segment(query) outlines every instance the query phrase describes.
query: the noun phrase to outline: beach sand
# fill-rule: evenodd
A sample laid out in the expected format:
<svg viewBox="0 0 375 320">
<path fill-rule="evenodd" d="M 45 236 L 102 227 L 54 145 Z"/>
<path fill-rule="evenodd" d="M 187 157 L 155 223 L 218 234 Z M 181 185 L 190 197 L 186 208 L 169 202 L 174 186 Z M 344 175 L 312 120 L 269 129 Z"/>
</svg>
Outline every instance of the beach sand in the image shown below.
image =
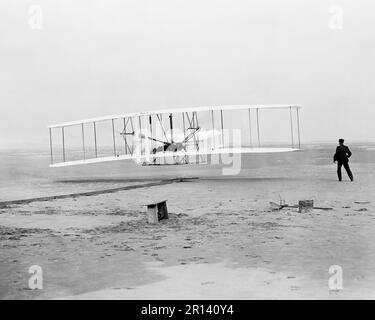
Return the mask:
<svg viewBox="0 0 375 320">
<path fill-rule="evenodd" d="M 325 159 L 317 161 L 289 162 L 291 155 L 281 164 L 276 161 L 262 165 L 250 166 L 242 170 L 239 176 L 221 176 L 218 169 L 203 176 L 197 166 L 195 170 L 186 169 L 185 175 L 200 175 L 200 179 L 184 182 L 85 197 L 65 199 L 11 206 L 0 209 L 0 299 L 317 299 L 375 299 L 375 164 L 371 161 L 358 161 L 351 164 L 356 179 L 352 184 L 344 174 L 344 182 L 338 183 L 330 154 L 324 150 Z M 170 216 L 156 225 L 148 225 L 145 204 L 156 199 L 166 199 Z M 302 199 L 313 199 L 315 206 L 334 208 L 329 211 L 322 210 L 300 213 L 294 208 L 285 208 L 279 211 L 272 210 L 269 201 L 278 202 L 280 198 L 293 205 Z M 343 290 L 335 291 L 328 287 L 329 269 L 334 264 L 343 268 Z M 28 271 L 31 265 L 40 265 L 43 271 L 43 290 L 30 290 L 27 284 L 31 275 Z M 135 183 L 123 181 L 91 181 L 90 190 Z M 63 191 L 82 191 L 83 187 L 73 181 L 64 183 Z M 304 158 L 307 154 L 300 153 L 295 157 Z M 3 201 L 12 198 L 4 196 Z"/>
</svg>

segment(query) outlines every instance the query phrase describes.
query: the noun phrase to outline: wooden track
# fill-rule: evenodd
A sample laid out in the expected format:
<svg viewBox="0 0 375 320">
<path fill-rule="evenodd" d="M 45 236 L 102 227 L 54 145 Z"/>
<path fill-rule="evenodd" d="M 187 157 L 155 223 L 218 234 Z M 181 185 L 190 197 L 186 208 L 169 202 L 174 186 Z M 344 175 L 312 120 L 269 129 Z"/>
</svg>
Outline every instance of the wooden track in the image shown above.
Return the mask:
<svg viewBox="0 0 375 320">
<path fill-rule="evenodd" d="M 85 192 L 67 194 L 50 196 L 41 197 L 25 199 L 6 201 L 0 202 L 0 208 L 5 208 L 11 205 L 27 204 L 32 202 L 47 201 L 70 198 L 74 198 L 86 196 L 93 196 L 103 194 L 112 193 L 120 191 L 136 189 L 141 188 L 146 188 L 156 186 L 163 185 L 188 181 L 192 179 L 198 179 L 196 178 L 175 178 L 173 179 L 169 179 L 156 181 L 142 184 L 126 186 L 108 189 Z"/>
</svg>

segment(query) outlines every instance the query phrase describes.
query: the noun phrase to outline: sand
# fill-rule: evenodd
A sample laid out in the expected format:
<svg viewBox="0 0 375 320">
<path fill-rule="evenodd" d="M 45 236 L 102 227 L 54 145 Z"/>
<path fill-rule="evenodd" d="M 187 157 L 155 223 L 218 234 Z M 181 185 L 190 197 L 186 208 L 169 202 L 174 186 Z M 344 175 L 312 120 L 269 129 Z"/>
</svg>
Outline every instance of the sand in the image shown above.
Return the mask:
<svg viewBox="0 0 375 320">
<path fill-rule="evenodd" d="M 345 181 L 337 183 L 333 165 L 288 165 L 281 169 L 276 166 L 247 169 L 239 177 L 207 177 L 187 182 L 85 197 L 32 203 L 0 209 L 0 239 L 1 253 L 0 276 L 0 298 L 5 299 L 289 299 L 370 299 L 375 297 L 375 185 L 374 180 L 375 164 L 369 163 L 352 164 L 356 182 Z M 144 204 L 159 198 L 166 199 L 171 218 L 156 225 L 148 225 Z M 330 211 L 317 210 L 300 214 L 296 209 L 286 208 L 279 211 L 272 211 L 269 201 L 278 202 L 280 197 L 290 204 L 295 204 L 300 199 L 313 199 L 316 206 L 334 208 Z M 330 265 L 340 265 L 343 269 L 343 290 L 333 292 L 328 286 Z M 40 265 L 43 270 L 43 290 L 30 290 L 28 286 L 30 265 Z"/>
</svg>

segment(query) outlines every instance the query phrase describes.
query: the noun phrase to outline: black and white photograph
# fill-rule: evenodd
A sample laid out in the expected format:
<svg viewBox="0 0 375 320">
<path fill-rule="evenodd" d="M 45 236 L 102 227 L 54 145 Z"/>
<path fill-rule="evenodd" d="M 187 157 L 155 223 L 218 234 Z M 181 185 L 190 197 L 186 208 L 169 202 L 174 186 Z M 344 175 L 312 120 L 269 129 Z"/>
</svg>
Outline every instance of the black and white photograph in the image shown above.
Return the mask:
<svg viewBox="0 0 375 320">
<path fill-rule="evenodd" d="M 234 316 L 236 312 L 235 300 L 373 300 L 375 296 L 375 1 L 364 0 L 1 0 L 0 5 L 0 300 L 111 300 L 138 301 L 137 317 L 218 316 Z M 185 301 L 183 309 L 167 302 L 171 301 Z"/>
</svg>

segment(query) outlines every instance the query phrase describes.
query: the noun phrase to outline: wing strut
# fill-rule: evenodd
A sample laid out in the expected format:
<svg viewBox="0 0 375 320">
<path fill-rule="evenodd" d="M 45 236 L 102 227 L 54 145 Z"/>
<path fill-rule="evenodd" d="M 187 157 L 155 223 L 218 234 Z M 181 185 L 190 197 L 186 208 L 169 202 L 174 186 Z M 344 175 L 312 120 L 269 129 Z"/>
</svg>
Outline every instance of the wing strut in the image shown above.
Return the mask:
<svg viewBox="0 0 375 320">
<path fill-rule="evenodd" d="M 112 131 L 113 143 L 113 147 L 114 155 L 116 158 L 116 147 L 115 136 L 114 123 L 114 119 L 111 119 L 112 127 Z"/>
<path fill-rule="evenodd" d="M 50 152 L 51 164 L 53 164 L 53 151 L 52 147 L 53 149 L 52 145 L 53 147 L 52 140 L 52 130 L 53 129 L 49 128 L 49 132 L 50 144 Z"/>
<path fill-rule="evenodd" d="M 252 141 L 251 126 L 251 110 L 249 107 L 248 111 L 249 125 L 249 133 L 250 143 L 250 147 L 252 147 Z"/>
<path fill-rule="evenodd" d="M 258 145 L 260 148 L 260 137 L 259 122 L 259 108 L 256 108 L 257 121 L 257 125 L 258 141 Z"/>
<path fill-rule="evenodd" d="M 96 159 L 98 157 L 97 146 L 97 141 L 96 126 L 96 122 L 93 122 L 94 136 L 95 151 L 95 155 Z"/>
<path fill-rule="evenodd" d="M 173 116 L 171 113 L 169 116 L 170 122 L 171 138 L 171 143 L 175 142 L 174 141 L 173 132 Z"/>
<path fill-rule="evenodd" d="M 126 156 L 129 152 L 132 156 L 134 147 L 133 144 L 131 149 L 130 147 L 127 140 L 127 135 L 132 135 L 133 137 L 135 133 L 134 130 L 133 122 L 132 117 L 129 117 L 125 118 L 124 116 L 123 121 L 124 128 L 123 131 L 119 134 L 123 136 L 124 142 L 125 152 Z M 130 121 L 131 129 L 132 130 L 131 132 L 127 132 L 127 126 Z"/>
<path fill-rule="evenodd" d="M 300 141 L 300 131 L 299 116 L 299 109 L 297 106 L 296 110 L 297 114 L 297 121 L 298 135 L 298 139 L 299 149 L 301 148 Z"/>
<path fill-rule="evenodd" d="M 141 124 L 141 116 L 138 116 L 139 124 L 139 132 L 141 136 L 142 125 Z M 142 138 L 140 138 L 140 155 L 142 155 Z"/>
<path fill-rule="evenodd" d="M 84 161 L 86 159 L 85 144 L 84 128 L 84 124 L 82 122 L 81 126 L 82 136 L 82 143 L 83 153 L 83 157 Z"/>
<path fill-rule="evenodd" d="M 62 127 L 62 140 L 63 156 L 63 162 L 65 162 L 65 138 L 64 131 L 64 127 Z"/>
<path fill-rule="evenodd" d="M 294 143 L 293 130 L 293 122 L 292 113 L 292 109 L 290 106 L 289 110 L 290 118 L 291 134 L 291 138 L 292 148 L 294 147 Z"/>
<path fill-rule="evenodd" d="M 224 146 L 224 133 L 223 118 L 223 110 L 220 110 L 221 114 L 221 129 L 222 135 L 221 133 L 222 139 L 221 139 L 222 141 L 222 149 Z"/>
<path fill-rule="evenodd" d="M 211 114 L 212 126 L 212 144 L 211 148 L 214 149 L 215 147 L 215 137 L 214 130 L 215 132 L 214 117 L 214 112 L 215 111 L 211 110 Z"/>
</svg>

